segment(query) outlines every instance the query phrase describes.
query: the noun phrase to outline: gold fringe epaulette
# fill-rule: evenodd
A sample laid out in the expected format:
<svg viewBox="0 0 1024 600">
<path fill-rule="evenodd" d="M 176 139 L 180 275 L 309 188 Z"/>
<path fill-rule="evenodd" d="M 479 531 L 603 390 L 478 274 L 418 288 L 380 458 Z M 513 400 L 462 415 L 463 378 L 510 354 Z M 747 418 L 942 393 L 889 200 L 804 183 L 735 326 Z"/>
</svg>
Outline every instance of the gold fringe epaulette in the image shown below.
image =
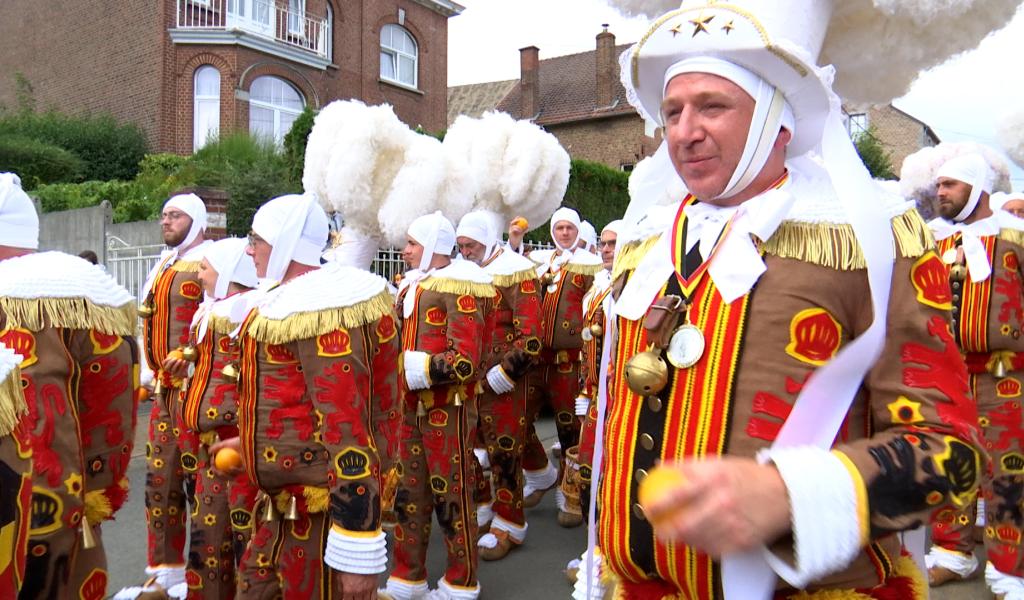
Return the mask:
<svg viewBox="0 0 1024 600">
<path fill-rule="evenodd" d="M 657 242 L 660 238 L 660 235 L 655 235 L 642 240 L 634 241 L 627 244 L 620 250 L 616 257 L 613 265 L 611 278 L 613 282 L 619 278 L 622 274 L 636 269 L 643 258 Z"/>
<path fill-rule="evenodd" d="M 216 315 L 211 315 L 209 322 L 209 329 L 217 334 L 229 334 L 239 325 L 231 321 L 228 317 Z"/>
<path fill-rule="evenodd" d="M 298 340 L 309 339 L 342 328 L 356 328 L 372 322 L 393 311 L 393 298 L 386 289 L 375 296 L 351 306 L 328 309 L 314 312 L 302 312 L 294 313 L 281 320 L 271 320 L 262 315 L 256 315 L 247 329 L 247 334 L 258 341 L 270 344 L 284 344 Z"/>
<path fill-rule="evenodd" d="M 200 261 L 188 261 L 180 260 L 173 263 L 169 268 L 170 269 L 178 272 L 191 273 L 199 273 Z"/>
<path fill-rule="evenodd" d="M 766 254 L 803 261 L 838 270 L 853 270 L 866 268 L 865 258 L 857 243 L 851 224 L 810 223 L 787 221 L 782 223 L 771 237 L 761 245 L 762 251 Z M 914 208 L 892 219 L 892 229 L 897 255 L 907 258 L 917 258 L 935 245 L 932 233 Z"/>
<path fill-rule="evenodd" d="M 508 287 L 520 284 L 522 282 L 537 278 L 537 273 L 533 268 L 529 268 L 511 274 L 497 275 L 492 275 L 492 283 L 494 287 Z"/>
<path fill-rule="evenodd" d="M 16 428 L 20 420 L 28 411 L 23 391 L 19 370 L 14 367 L 4 381 L 0 382 L 0 436 L 7 436 Z"/>
<path fill-rule="evenodd" d="M 90 524 L 98 524 L 110 518 L 113 514 L 113 508 L 109 499 L 104 490 L 94 490 L 86 492 L 84 500 L 84 513 Z"/>
<path fill-rule="evenodd" d="M 1006 228 L 1001 228 L 999 235 L 999 239 L 1015 244 L 1019 246 L 1024 246 L 1024 231 Z"/>
<path fill-rule="evenodd" d="M 0 314 L 4 317 L 6 326 L 12 328 L 23 328 L 35 332 L 47 327 L 57 327 L 75 329 L 96 330 L 106 334 L 123 335 L 135 335 L 137 320 L 137 309 L 134 302 L 118 307 L 101 306 L 83 297 L 61 298 L 24 298 L 2 297 L 0 301 Z"/>
<path fill-rule="evenodd" d="M 594 276 L 603 269 L 603 264 L 599 262 L 599 263 L 592 265 L 586 265 L 569 262 L 563 265 L 562 269 L 568 273 L 579 274 L 586 276 Z"/>
<path fill-rule="evenodd" d="M 495 296 L 496 292 L 494 285 L 487 283 L 481 283 L 449 278 L 428 277 L 419 283 L 419 287 L 423 289 L 443 293 L 458 295 L 469 295 L 481 298 L 491 298 Z"/>
</svg>

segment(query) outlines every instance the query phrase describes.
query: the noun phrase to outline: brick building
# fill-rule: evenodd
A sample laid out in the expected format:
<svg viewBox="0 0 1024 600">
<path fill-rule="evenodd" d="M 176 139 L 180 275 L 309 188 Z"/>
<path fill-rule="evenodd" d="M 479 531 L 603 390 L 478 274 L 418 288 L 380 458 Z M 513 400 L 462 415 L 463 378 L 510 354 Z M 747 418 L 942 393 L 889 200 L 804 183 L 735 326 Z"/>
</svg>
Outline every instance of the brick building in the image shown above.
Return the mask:
<svg viewBox="0 0 1024 600">
<path fill-rule="evenodd" d="M 0 20 L 0 104 L 12 106 L 16 98 L 15 73 L 22 73 L 32 85 L 38 108 L 69 112 L 111 112 L 118 120 L 138 123 L 146 132 L 152 150 L 188 154 L 211 135 L 234 130 L 249 130 L 280 140 L 304 105 L 317 108 L 337 98 L 357 98 L 371 104 L 390 102 L 403 122 L 430 130 L 443 130 L 446 121 L 447 21 L 464 9 L 450 0 L 155 0 L 130 2 L 102 0 L 3 0 L 3 16 Z"/>
<path fill-rule="evenodd" d="M 865 109 L 844 108 L 848 130 L 853 137 L 873 127 L 876 136 L 891 156 L 893 169 L 898 174 L 905 157 L 923 148 L 936 145 L 941 141 L 929 125 L 890 104 Z"/>
<path fill-rule="evenodd" d="M 478 115 L 489 109 L 497 109 L 520 119 L 531 119 L 557 137 L 572 157 L 603 163 L 613 168 L 629 170 L 640 160 L 656 151 L 659 140 L 646 136 L 644 122 L 627 102 L 625 91 L 620 83 L 618 57 L 629 45 L 616 45 L 614 35 L 605 28 L 596 38 L 595 50 L 587 52 L 539 60 L 539 49 L 533 45 L 520 50 L 521 79 L 504 82 L 493 82 L 454 87 L 449 90 L 449 124 L 460 114 Z"/>
</svg>

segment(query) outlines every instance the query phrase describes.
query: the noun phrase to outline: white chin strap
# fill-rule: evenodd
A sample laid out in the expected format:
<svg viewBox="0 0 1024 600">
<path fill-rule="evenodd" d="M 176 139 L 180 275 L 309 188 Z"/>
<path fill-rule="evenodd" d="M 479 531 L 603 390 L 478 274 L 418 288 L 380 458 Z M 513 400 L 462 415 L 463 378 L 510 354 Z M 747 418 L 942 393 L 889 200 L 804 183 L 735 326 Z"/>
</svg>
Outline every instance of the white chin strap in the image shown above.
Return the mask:
<svg viewBox="0 0 1024 600">
<path fill-rule="evenodd" d="M 953 219 L 954 222 L 963 222 L 973 214 L 979 203 L 983 191 L 982 186 L 975 183 L 972 187 L 968 200 L 964 207 Z"/>
<path fill-rule="evenodd" d="M 716 198 L 729 198 L 744 191 L 760 173 L 767 161 L 782 128 L 783 118 L 787 108 L 783 95 L 773 86 L 762 83 L 756 101 L 754 114 L 752 118 L 744 151 L 737 166 L 724 190 Z"/>
</svg>

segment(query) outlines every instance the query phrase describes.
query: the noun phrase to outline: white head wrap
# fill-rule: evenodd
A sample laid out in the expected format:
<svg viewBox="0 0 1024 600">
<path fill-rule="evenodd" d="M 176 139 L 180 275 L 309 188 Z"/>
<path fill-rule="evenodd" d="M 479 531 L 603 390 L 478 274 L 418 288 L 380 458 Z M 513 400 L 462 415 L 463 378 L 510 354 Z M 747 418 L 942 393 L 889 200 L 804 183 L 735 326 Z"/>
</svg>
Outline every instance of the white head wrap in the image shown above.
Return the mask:
<svg viewBox="0 0 1024 600">
<path fill-rule="evenodd" d="M 477 210 L 466 214 L 460 221 L 456 230 L 456 237 L 467 237 L 483 244 L 486 248 L 484 255 L 484 260 L 490 258 L 498 241 L 498 228 L 497 224 L 500 217 L 495 213 L 483 210 Z"/>
<path fill-rule="evenodd" d="M 592 252 L 596 249 L 597 243 L 597 233 L 595 227 L 588 221 L 584 220 L 580 224 L 579 238 L 585 242 L 585 250 Z"/>
<path fill-rule="evenodd" d="M 205 205 L 202 199 L 194 194 L 190 193 L 188 194 L 180 194 L 172 197 L 164 204 L 164 210 L 171 208 L 175 208 L 187 214 L 193 220 L 189 231 L 185 239 L 177 247 L 188 247 L 191 243 L 195 241 L 199 234 L 207 229 L 207 213 Z"/>
<path fill-rule="evenodd" d="M 564 250 L 574 250 L 580 238 L 580 233 L 581 221 L 579 215 L 575 210 L 565 207 L 561 207 L 554 212 L 550 220 L 550 234 L 555 246 Z M 566 221 L 574 225 L 577 229 L 577 236 L 568 247 L 562 247 L 557 241 L 555 235 L 555 226 L 562 221 Z"/>
<path fill-rule="evenodd" d="M 684 59 L 671 66 L 665 73 L 664 86 L 666 90 L 672 78 L 685 73 L 705 73 L 719 76 L 736 84 L 755 100 L 755 107 L 743 153 L 737 166 L 725 188 L 716 198 L 728 198 L 744 191 L 760 173 L 768 159 L 780 131 L 784 127 L 791 132 L 795 133 L 795 120 L 793 111 L 781 92 L 752 71 L 719 58 L 708 56 L 698 56 Z"/>
<path fill-rule="evenodd" d="M 253 219 L 253 231 L 269 243 L 272 247 L 265 279 L 281 282 L 291 261 L 310 266 L 320 266 L 320 258 L 327 241 L 329 227 L 326 215 L 313 196 L 309 194 L 287 195 L 270 200 L 259 209 Z"/>
<path fill-rule="evenodd" d="M 967 202 L 961 212 L 952 219 L 956 222 L 961 222 L 967 219 L 976 209 L 982 193 L 991 193 L 993 188 L 994 174 L 985 158 L 979 154 L 969 154 L 959 156 L 948 161 L 939 169 L 936 175 L 936 179 L 943 178 L 955 179 L 971 186 L 971 191 Z"/>
<path fill-rule="evenodd" d="M 373 261 L 377 256 L 379 248 L 379 243 L 377 238 L 365 235 L 362 231 L 345 225 L 341 229 L 339 233 L 339 242 L 337 246 L 329 249 L 323 254 L 323 258 L 329 262 L 333 262 L 366 271 L 370 271 Z"/>
<path fill-rule="evenodd" d="M 247 240 L 243 238 L 225 238 L 214 243 L 208 248 L 204 256 L 214 270 L 218 273 L 218 277 L 213 297 L 218 300 L 226 297 L 230 283 L 234 282 L 249 288 L 255 288 L 258 282 L 254 263 L 246 251 L 248 244 Z"/>
<path fill-rule="evenodd" d="M 455 230 L 451 222 L 439 211 L 431 214 L 419 217 L 412 222 L 408 230 L 408 235 L 423 246 L 423 251 L 418 268 L 422 273 L 427 271 L 434 254 L 450 256 L 455 247 Z"/>
<path fill-rule="evenodd" d="M 609 231 L 619 235 L 621 234 L 625 224 L 624 220 L 618 219 L 610 222 L 602 229 L 602 233 Z"/>
<path fill-rule="evenodd" d="M 13 173 L 0 173 L 0 245 L 28 249 L 38 249 L 39 241 L 39 219 L 35 208 L 31 200 L 21 187 L 20 177 Z"/>
</svg>

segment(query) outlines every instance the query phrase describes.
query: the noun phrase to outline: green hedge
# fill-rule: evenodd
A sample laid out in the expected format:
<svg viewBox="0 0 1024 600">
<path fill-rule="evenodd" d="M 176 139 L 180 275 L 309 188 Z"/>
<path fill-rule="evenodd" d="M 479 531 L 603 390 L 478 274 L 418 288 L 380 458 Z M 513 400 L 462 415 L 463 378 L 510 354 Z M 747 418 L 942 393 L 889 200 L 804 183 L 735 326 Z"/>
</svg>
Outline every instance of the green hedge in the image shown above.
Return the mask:
<svg viewBox="0 0 1024 600">
<path fill-rule="evenodd" d="M 629 204 L 628 185 L 628 173 L 612 168 L 600 163 L 578 159 L 572 159 L 570 169 L 570 178 L 562 205 L 577 210 L 582 220 L 586 220 L 593 224 L 598 234 L 605 225 L 613 220 L 621 218 Z M 550 230 L 550 223 L 545 223 L 527 235 L 529 240 L 551 243 Z"/>
<path fill-rule="evenodd" d="M 318 112 L 307 106 L 294 122 L 291 128 L 284 138 L 284 158 L 287 164 L 288 172 L 291 181 L 301 184 L 303 174 L 307 141 Z"/>
<path fill-rule="evenodd" d="M 83 161 L 81 177 L 87 180 L 133 179 L 138 172 L 140 162 L 146 154 L 147 145 L 144 133 L 136 124 L 119 124 L 111 115 L 85 116 L 68 116 L 56 112 L 38 113 L 22 111 L 0 117 L 0 137 L 15 136 L 29 138 L 59 147 L 75 155 Z"/>
<path fill-rule="evenodd" d="M 85 164 L 78 156 L 59 147 L 45 142 L 18 135 L 0 135 L 0 172 L 14 172 L 19 176 L 25 189 L 32 190 L 42 184 L 80 180 L 85 170 Z"/>
</svg>

